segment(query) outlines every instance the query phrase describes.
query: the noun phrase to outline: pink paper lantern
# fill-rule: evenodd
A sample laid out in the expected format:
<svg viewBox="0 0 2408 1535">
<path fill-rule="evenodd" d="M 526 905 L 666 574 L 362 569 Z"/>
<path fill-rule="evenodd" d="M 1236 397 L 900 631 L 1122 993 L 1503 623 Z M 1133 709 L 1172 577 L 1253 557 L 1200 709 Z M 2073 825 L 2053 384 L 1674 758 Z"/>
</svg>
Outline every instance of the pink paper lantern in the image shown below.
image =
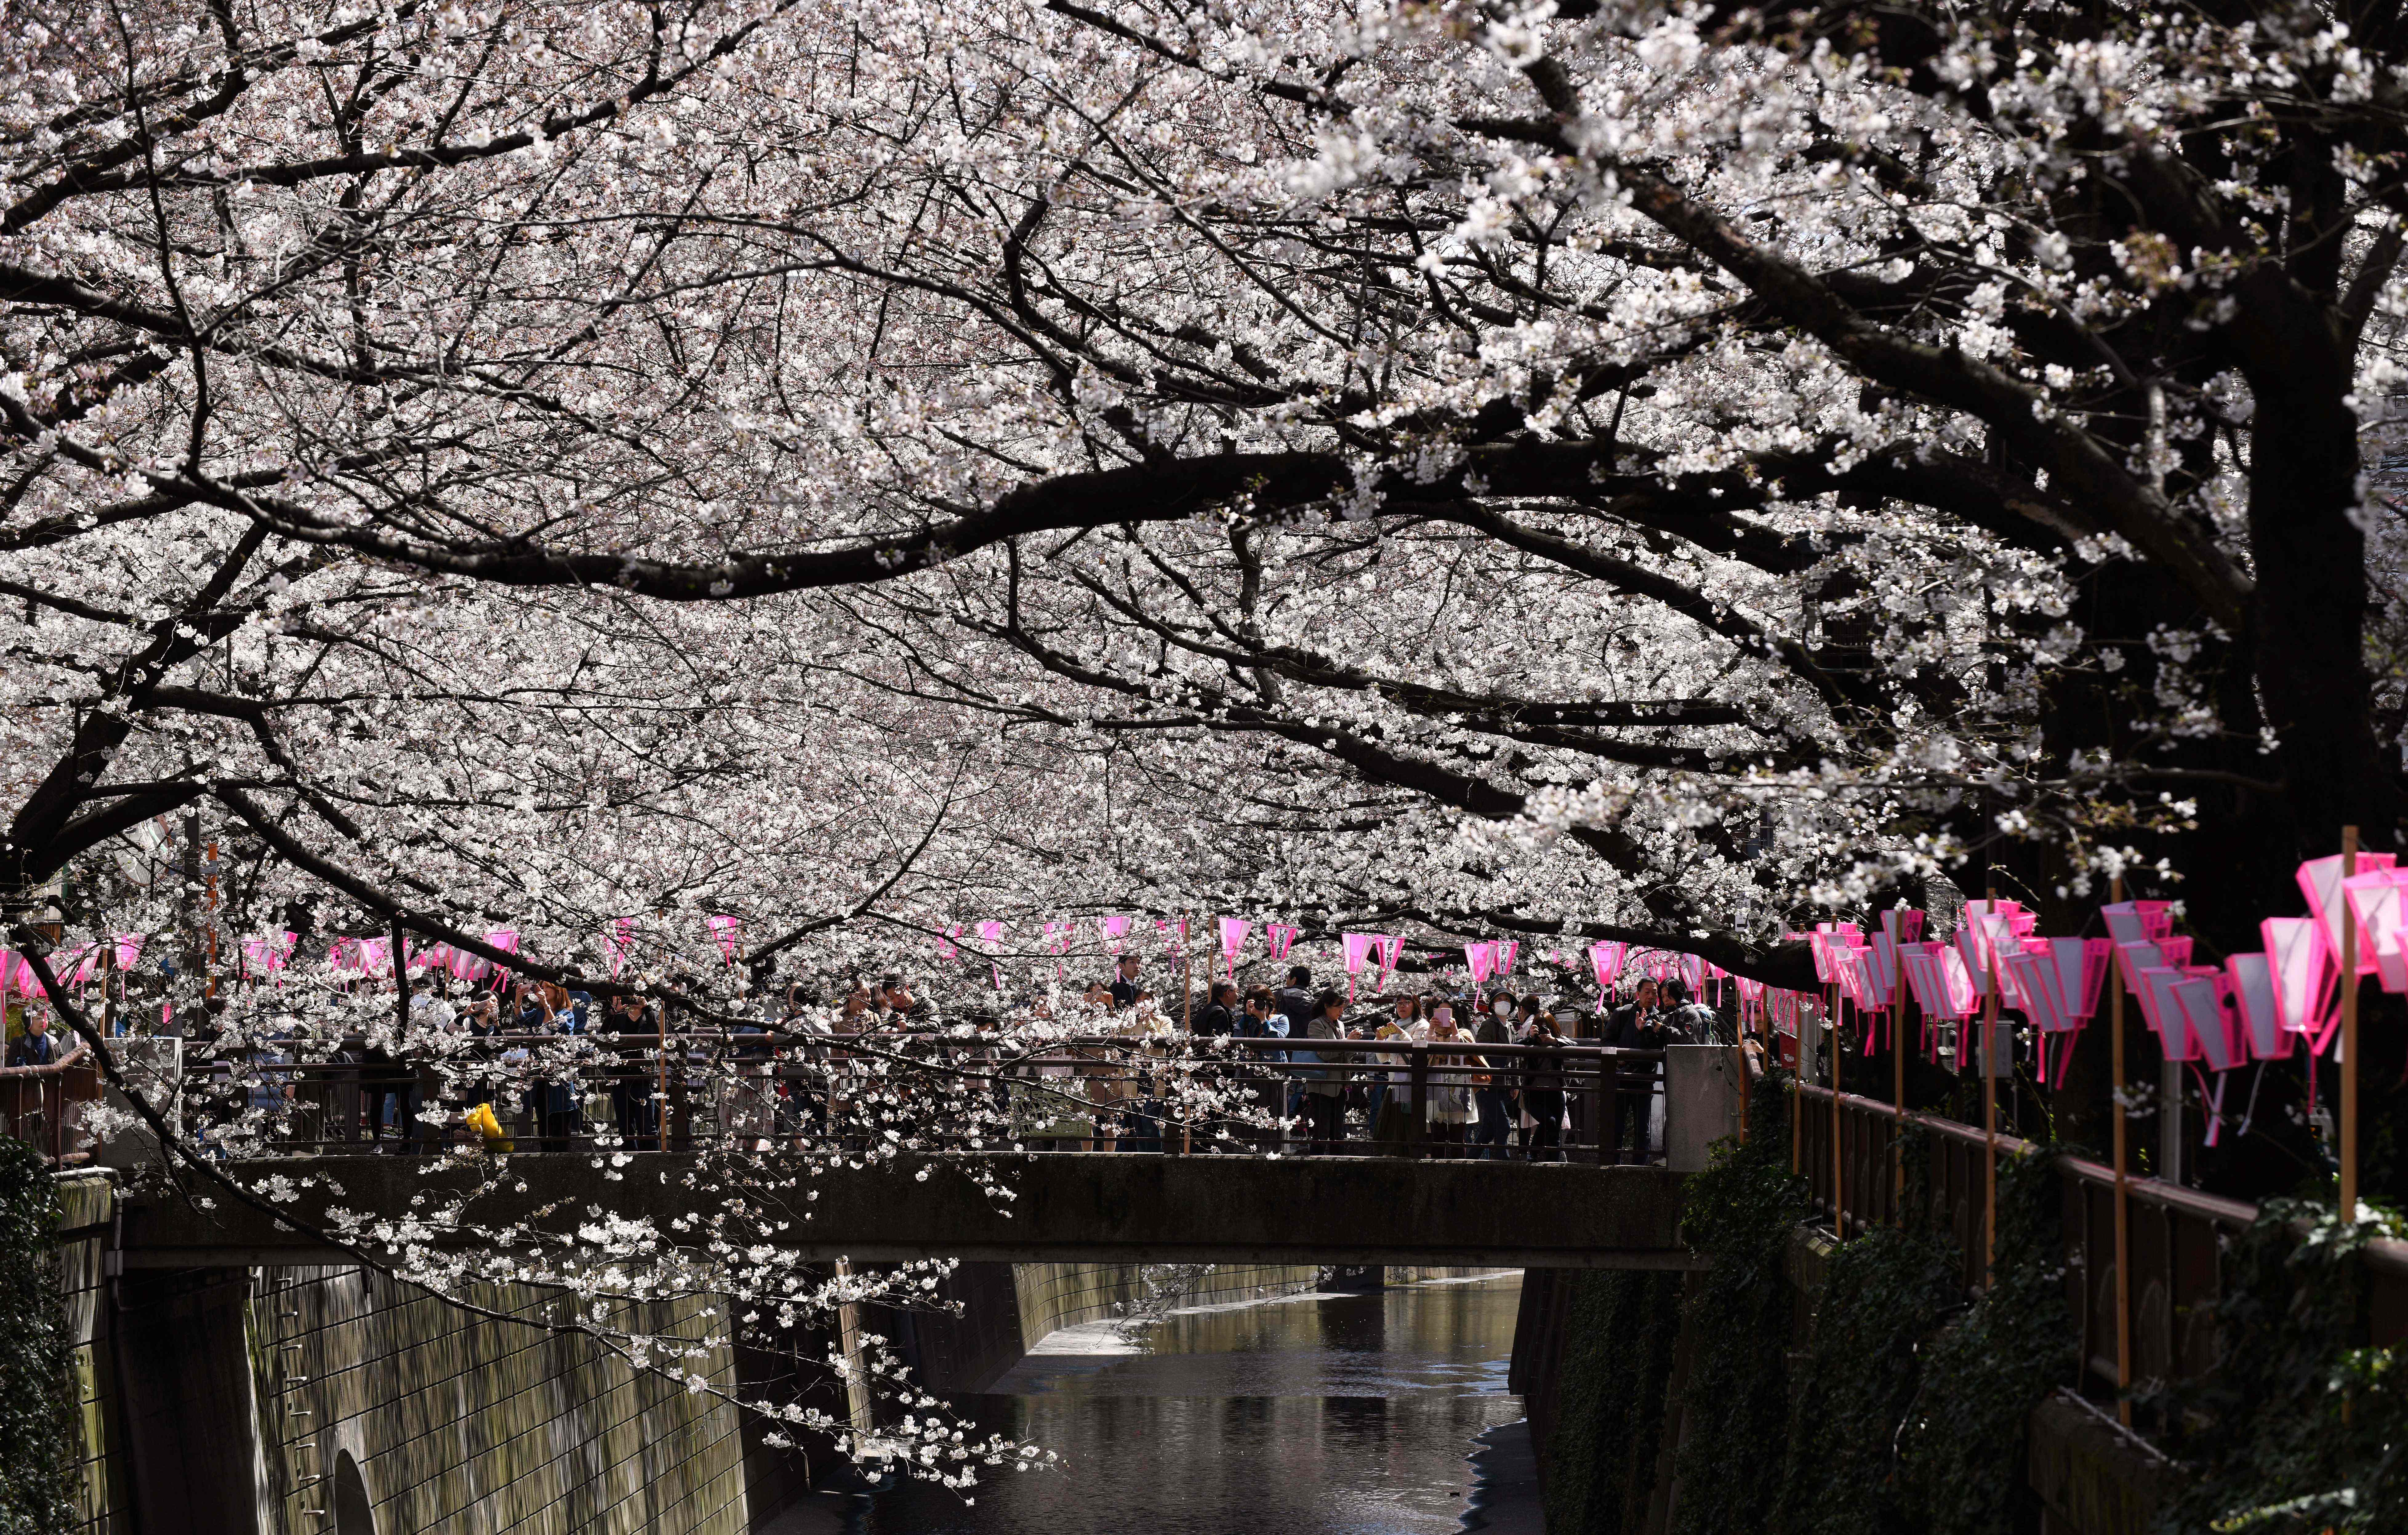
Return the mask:
<svg viewBox="0 0 2408 1535">
<path fill-rule="evenodd" d="M 1253 926 L 1252 923 L 1244 919 L 1225 916 L 1218 919 L 1218 929 L 1222 952 L 1228 975 L 1233 979 L 1236 959 L 1241 952 Z"/>
<path fill-rule="evenodd" d="M 1937 942 L 1920 942 L 1900 945 L 1907 979 L 1919 1009 L 1929 1019 L 1963 1020 L 1974 1011 L 1976 997 L 1961 954 L 1954 946 Z"/>
<path fill-rule="evenodd" d="M 2188 1047 L 2210 1070 L 2223 1072 L 2245 1063 L 2246 1057 L 2230 997 L 2229 977 L 2212 970 L 2180 979 L 2170 987 L 2172 1001 L 2180 1012 Z"/>
<path fill-rule="evenodd" d="M 1817 924 L 1808 939 L 1818 982 L 1828 985 L 1838 981 L 1837 963 L 1834 954 L 1834 946 L 1862 936 L 1855 924 L 1827 922 Z"/>
<path fill-rule="evenodd" d="M 2203 1059 L 2204 1040 L 2193 1033 L 2174 988 L 2185 981 L 2203 976 L 2212 977 L 2221 974 L 2215 968 L 2164 965 L 2145 967 L 2138 971 L 2141 984 L 2134 989 L 2145 1024 L 2159 1036 L 2161 1049 L 2168 1059 L 2192 1061 Z"/>
<path fill-rule="evenodd" d="M 2168 937 L 2151 940 L 2123 941 L 2115 943 L 2115 959 L 2128 989 L 2139 997 L 2144 988 L 2140 974 L 2143 969 L 2157 967 L 2181 967 L 2188 963 L 2195 940 L 2187 937 Z"/>
<path fill-rule="evenodd" d="M 2170 901 L 2136 901 L 2102 905 L 2100 911 L 2112 942 L 2155 941 L 2171 936 L 2172 920 Z"/>
<path fill-rule="evenodd" d="M 2408 953 L 2403 953 L 2403 929 L 2408 927 L 2408 870 L 2393 867 L 2360 873 L 2342 882 L 2348 907 L 2358 926 L 2358 956 L 2361 973 L 2368 967 L 2363 963 L 2371 952 L 2374 968 L 2386 992 L 2408 992 Z"/>
<path fill-rule="evenodd" d="M 2344 947 L 2343 923 L 2347 905 L 2342 894 L 2344 858 L 2339 854 L 2301 862 L 2297 872 L 2297 881 L 2307 899 L 2310 914 L 2322 925 L 2326 941 L 2332 954 L 2338 957 Z M 2361 853 L 2356 855 L 2356 872 L 2359 877 L 2394 868 L 2397 858 L 2391 854 Z M 2359 974 L 2372 972 L 2377 964 L 2365 942 L 2358 945 L 2355 968 Z"/>
<path fill-rule="evenodd" d="M 1497 944 L 1491 942 L 1466 944 L 1465 949 L 1468 968 L 1475 985 L 1484 985 L 1495 971 Z"/>
<path fill-rule="evenodd" d="M 2036 1029 L 2044 1034 L 2071 1032 L 2080 1025 L 2064 1011 L 2052 964 L 2045 953 L 2021 950 L 2001 956 L 2001 985 L 2004 996 L 2027 1016 Z"/>
<path fill-rule="evenodd" d="M 1601 991 L 1612 991 L 1622 970 L 1628 950 L 1627 943 L 1600 940 L 1590 945 L 1587 950 L 1597 984 Z"/>
<path fill-rule="evenodd" d="M 725 964 L 732 966 L 736 959 L 740 940 L 740 920 L 733 915 L 720 914 L 708 916 L 706 922 L 708 933 L 722 952 Z"/>
<path fill-rule="evenodd" d="M 2283 1026 L 2273 967 L 2267 953 L 2258 952 L 2229 955 L 2226 966 L 2229 987 L 2248 1054 L 2261 1060 L 2287 1058 L 2297 1035 Z"/>
<path fill-rule="evenodd" d="M 1988 996 L 1989 977 L 2005 954 L 2015 952 L 2023 936 L 2032 930 L 2037 915 L 2024 911 L 2015 900 L 1968 900 L 1956 935 L 1957 946 L 1977 996 Z"/>
<path fill-rule="evenodd" d="M 2284 1029 L 2312 1037 L 2314 1050 L 2321 1051 L 2321 1038 L 2331 1027 L 2331 1005 L 2339 985 L 2338 967 L 2326 941 L 2324 928 L 2314 917 L 2267 918 L 2259 925 L 2274 985 L 2275 1002 Z"/>
</svg>

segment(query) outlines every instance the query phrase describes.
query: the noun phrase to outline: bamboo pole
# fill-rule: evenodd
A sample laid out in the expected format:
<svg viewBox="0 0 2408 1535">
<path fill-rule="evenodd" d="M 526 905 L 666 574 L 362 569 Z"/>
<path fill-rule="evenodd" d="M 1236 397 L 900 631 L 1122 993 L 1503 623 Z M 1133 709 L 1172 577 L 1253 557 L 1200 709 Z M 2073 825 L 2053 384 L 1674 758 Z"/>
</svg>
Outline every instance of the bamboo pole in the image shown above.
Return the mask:
<svg viewBox="0 0 2408 1535">
<path fill-rule="evenodd" d="M 2357 1159 L 2358 1063 L 2358 1024 L 2357 924 L 2348 907 L 2345 888 L 2337 895 L 2342 904 L 2341 989 L 2340 1187 L 2338 1203 L 2344 1223 L 2355 1223 L 2358 1205 L 2358 1163 Z M 2358 829 L 2355 825 L 2343 827 L 2343 880 L 2355 876 L 2358 845 Z"/>
<path fill-rule="evenodd" d="M 2125 993 L 2119 967 L 2111 952 L 2107 983 L 2110 989 L 2113 1104 L 2112 1120 L 2114 1187 L 2114 1305 L 2119 1424 L 2128 1428 L 2131 1423 L 2132 1341 L 2130 1318 L 2128 1141 L 2128 1129 L 2124 1097 L 2126 1078 Z M 2111 879 L 2111 901 L 2120 904 L 2124 897 L 2121 877 Z"/>
</svg>

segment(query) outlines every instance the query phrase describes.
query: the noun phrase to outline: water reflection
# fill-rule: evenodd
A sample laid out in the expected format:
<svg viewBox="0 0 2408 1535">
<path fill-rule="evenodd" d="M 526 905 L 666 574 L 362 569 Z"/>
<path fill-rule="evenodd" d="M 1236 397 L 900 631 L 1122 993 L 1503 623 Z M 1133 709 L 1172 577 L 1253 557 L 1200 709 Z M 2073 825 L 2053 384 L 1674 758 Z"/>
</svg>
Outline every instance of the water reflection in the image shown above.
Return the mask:
<svg viewBox="0 0 2408 1535">
<path fill-rule="evenodd" d="M 1456 1529 L 1471 1478 L 1466 1458 L 1478 1433 L 1521 1415 L 1504 1383 L 1519 1294 L 1519 1278 L 1407 1287 L 1364 1296 L 1287 1300 L 1172 1317 L 1141 1354 L 1032 1356 L 989 1395 L 958 1401 L 984 1427 L 1023 1436 L 1061 1454 L 1064 1470 L 1010 1476 L 981 1489 L 974 1506 L 924 1485 L 896 1487 L 856 1511 L 852 1528 L 863 1535 L 1300 1535 L 1320 1530 L 1381 1535 L 1445 1535 Z"/>
</svg>

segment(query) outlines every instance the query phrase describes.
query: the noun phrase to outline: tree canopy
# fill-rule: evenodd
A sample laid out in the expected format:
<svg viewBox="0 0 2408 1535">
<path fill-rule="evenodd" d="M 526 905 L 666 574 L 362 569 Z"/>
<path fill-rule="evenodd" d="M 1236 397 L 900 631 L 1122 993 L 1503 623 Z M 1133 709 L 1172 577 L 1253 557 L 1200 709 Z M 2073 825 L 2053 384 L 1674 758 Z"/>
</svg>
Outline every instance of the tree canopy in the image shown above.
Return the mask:
<svg viewBox="0 0 2408 1535">
<path fill-rule="evenodd" d="M 2031 898 L 2070 932 L 2115 874 L 2183 898 L 2210 945 L 2242 948 L 2344 824 L 2392 848 L 2402 816 L 2401 528 L 2386 480 L 2399 380 L 2408 27 L 2395 5 L 2308 5 L 1416 4 L 1067 0 L 996 7 L 793 0 L 17 2 L 0 26 L 0 703 L 7 792 L 0 884 L 22 909 L 64 871 L 94 927 L 191 913 L 196 877 L 128 879 L 143 829 L 168 816 L 233 858 L 231 926 L 405 930 L 475 949 L 492 923 L 524 927 L 529 956 L 590 976 L 604 923 L 657 914 L 668 970 L 711 911 L 741 915 L 749 958 L 860 965 L 970 918 L 1003 918 L 1039 968 L 1039 922 L 1101 911 L 1285 913 L 1313 925 L 1660 940 L 1789 984 L 1809 973 L 1784 932 L 1947 876 Z"/>
</svg>

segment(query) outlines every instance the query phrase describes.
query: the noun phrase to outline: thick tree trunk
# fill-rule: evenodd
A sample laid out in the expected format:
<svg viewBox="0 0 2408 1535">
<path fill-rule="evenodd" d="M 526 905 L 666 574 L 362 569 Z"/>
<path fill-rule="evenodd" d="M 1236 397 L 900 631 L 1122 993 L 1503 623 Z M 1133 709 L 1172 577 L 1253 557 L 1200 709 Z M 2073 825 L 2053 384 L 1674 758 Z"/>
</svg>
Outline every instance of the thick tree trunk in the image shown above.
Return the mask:
<svg viewBox="0 0 2408 1535">
<path fill-rule="evenodd" d="M 2256 576 L 2252 641 L 2260 705 L 2280 740 L 2278 758 L 2295 829 L 2294 858 L 2335 851 L 2343 825 L 2358 824 L 2367 843 L 2382 849 L 2399 845 L 2399 762 L 2375 740 L 2364 643 L 2367 595 L 2364 538 L 2355 520 L 2360 498 L 2357 416 L 2343 401 L 2350 381 L 2347 352 L 2335 351 L 2319 365 L 2280 379 L 2251 378 L 2257 400 L 2248 513 Z"/>
</svg>

